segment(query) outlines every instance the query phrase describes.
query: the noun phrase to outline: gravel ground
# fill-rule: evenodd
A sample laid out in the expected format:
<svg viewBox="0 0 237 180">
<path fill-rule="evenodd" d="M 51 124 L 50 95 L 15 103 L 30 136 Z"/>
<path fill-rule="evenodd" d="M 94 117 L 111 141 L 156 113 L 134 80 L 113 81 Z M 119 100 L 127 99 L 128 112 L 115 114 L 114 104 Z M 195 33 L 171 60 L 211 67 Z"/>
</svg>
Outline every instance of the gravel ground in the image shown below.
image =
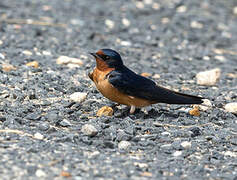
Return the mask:
<svg viewBox="0 0 237 180">
<path fill-rule="evenodd" d="M 0 165 L 1 179 L 63 179 L 67 177 L 78 180 L 83 179 L 232 179 L 237 179 L 237 119 L 236 114 L 225 111 L 224 106 L 228 103 L 237 101 L 237 0 L 206 0 L 202 1 L 184 0 L 134 0 L 130 1 L 66 0 L 0 0 L 0 61 L 1 65 L 0 76 Z M 138 73 L 146 73 L 161 85 L 172 89 L 205 97 L 210 100 L 215 107 L 200 112 L 200 116 L 192 116 L 187 113 L 189 106 L 157 104 L 140 111 L 133 115 L 127 115 L 127 110 L 123 105 L 114 110 L 114 116 L 97 117 L 96 113 L 101 107 L 113 105 L 99 93 L 86 75 L 95 65 L 95 60 L 87 54 L 101 48 L 111 48 L 121 53 L 126 65 Z M 197 85 L 195 76 L 199 72 L 215 68 L 221 68 L 220 80 L 214 85 L 210 86 Z M 60 56 L 76 57 L 65 64 L 55 63 Z M 70 95 L 76 92 L 80 92 L 78 101 L 72 100 Z"/>
</svg>

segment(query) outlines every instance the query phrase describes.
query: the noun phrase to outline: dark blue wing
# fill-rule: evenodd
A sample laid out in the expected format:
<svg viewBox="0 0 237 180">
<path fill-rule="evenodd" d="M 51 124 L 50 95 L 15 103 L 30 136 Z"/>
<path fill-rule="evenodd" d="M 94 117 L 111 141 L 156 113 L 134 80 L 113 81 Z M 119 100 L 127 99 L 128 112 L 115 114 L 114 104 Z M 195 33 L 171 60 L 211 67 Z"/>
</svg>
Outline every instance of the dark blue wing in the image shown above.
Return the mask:
<svg viewBox="0 0 237 180">
<path fill-rule="evenodd" d="M 172 91 L 162 87 L 158 86 L 157 86 L 155 82 L 149 79 L 139 75 L 133 72 L 124 66 L 124 67 L 118 70 L 111 71 L 107 76 L 110 83 L 116 88 L 123 93 L 132 96 L 152 101 L 164 103 L 177 104 L 198 104 L 202 103 L 201 97 L 191 96 L 193 95 L 188 95 Z"/>
</svg>

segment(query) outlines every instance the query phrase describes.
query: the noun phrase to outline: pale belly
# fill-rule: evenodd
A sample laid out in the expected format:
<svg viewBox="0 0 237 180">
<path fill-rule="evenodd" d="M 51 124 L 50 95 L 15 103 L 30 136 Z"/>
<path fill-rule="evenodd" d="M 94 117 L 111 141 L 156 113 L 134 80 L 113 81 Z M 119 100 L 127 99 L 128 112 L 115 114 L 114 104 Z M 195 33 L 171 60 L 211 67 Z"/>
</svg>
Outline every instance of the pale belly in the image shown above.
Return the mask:
<svg viewBox="0 0 237 180">
<path fill-rule="evenodd" d="M 98 89 L 104 96 L 112 101 L 114 101 L 120 104 L 128 105 L 129 106 L 142 107 L 147 106 L 153 104 L 153 103 L 147 100 L 142 99 L 131 96 L 129 96 L 125 94 L 120 92 L 115 88 L 108 82 L 108 79 L 106 79 L 95 83 Z"/>
</svg>

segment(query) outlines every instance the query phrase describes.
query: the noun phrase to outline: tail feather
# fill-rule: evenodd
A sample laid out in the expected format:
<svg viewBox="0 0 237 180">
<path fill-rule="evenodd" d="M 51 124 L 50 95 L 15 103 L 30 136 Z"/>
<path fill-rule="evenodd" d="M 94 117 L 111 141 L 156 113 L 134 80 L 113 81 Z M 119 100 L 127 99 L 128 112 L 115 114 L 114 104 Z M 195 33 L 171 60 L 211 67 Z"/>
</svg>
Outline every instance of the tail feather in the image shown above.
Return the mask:
<svg viewBox="0 0 237 180">
<path fill-rule="evenodd" d="M 199 104 L 203 103 L 203 100 L 201 100 L 205 98 L 201 97 L 185 94 L 177 92 L 172 91 L 172 95 L 169 95 L 173 97 L 169 97 L 168 102 L 165 103 L 176 104 Z"/>
</svg>

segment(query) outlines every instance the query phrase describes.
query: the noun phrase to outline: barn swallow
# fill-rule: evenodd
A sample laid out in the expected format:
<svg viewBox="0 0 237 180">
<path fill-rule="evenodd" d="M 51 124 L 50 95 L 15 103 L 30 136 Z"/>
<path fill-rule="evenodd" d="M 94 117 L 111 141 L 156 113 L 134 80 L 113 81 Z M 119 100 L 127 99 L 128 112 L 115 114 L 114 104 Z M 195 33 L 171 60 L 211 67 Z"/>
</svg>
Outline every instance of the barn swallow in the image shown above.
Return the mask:
<svg viewBox="0 0 237 180">
<path fill-rule="evenodd" d="M 115 51 L 111 49 L 102 49 L 94 53 L 89 53 L 95 58 L 96 62 L 96 66 L 93 71 L 88 74 L 89 78 L 94 82 L 98 90 L 107 98 L 120 104 L 123 104 L 131 107 L 130 112 L 131 114 L 135 112 L 136 107 L 142 107 L 157 103 L 178 104 L 199 104 L 203 103 L 202 97 L 195 96 L 181 93 L 170 90 L 163 87 L 158 86 L 155 82 L 145 77 L 139 75 L 129 69 L 124 65 L 122 60 L 120 54 Z"/>
</svg>

